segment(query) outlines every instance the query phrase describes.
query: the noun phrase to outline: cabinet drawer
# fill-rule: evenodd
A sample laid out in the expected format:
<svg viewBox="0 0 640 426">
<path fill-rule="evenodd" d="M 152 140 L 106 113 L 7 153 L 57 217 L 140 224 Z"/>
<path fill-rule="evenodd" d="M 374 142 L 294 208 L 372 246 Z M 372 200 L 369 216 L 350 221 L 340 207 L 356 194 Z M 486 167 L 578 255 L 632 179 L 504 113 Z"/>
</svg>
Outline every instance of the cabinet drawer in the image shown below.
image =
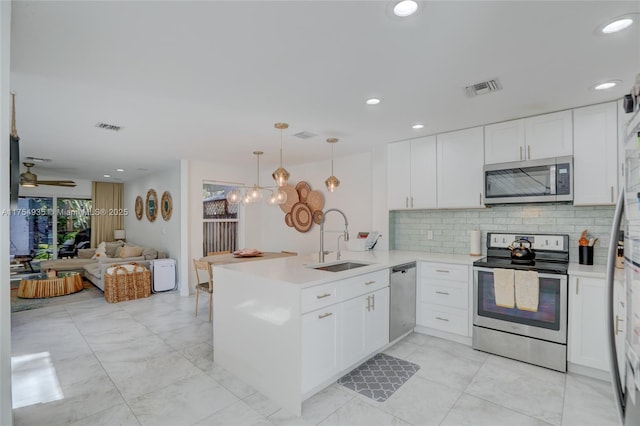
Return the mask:
<svg viewBox="0 0 640 426">
<path fill-rule="evenodd" d="M 467 310 L 468 308 L 468 297 L 469 291 L 467 282 L 464 287 L 457 285 L 447 285 L 429 284 L 422 287 L 421 301 L 423 302 Z"/>
<path fill-rule="evenodd" d="M 349 278 L 342 281 L 343 285 L 342 292 L 342 300 L 346 300 L 374 291 L 376 291 L 389 285 L 389 272 L 387 268 L 383 270 L 377 271 Z"/>
<path fill-rule="evenodd" d="M 465 336 L 469 336 L 469 325 L 468 310 L 457 309 L 428 303 L 421 303 L 420 325 L 440 330 Z"/>
<path fill-rule="evenodd" d="M 330 305 L 341 301 L 339 287 L 340 289 L 341 281 L 336 281 L 308 288 L 302 290 L 301 295 L 301 312 L 304 313 Z"/>
<path fill-rule="evenodd" d="M 420 275 L 424 278 L 435 278 L 439 280 L 456 281 L 460 281 L 469 282 L 469 271 L 468 266 L 464 265 L 444 264 L 427 263 L 423 262 L 421 265 L 421 270 Z"/>
</svg>

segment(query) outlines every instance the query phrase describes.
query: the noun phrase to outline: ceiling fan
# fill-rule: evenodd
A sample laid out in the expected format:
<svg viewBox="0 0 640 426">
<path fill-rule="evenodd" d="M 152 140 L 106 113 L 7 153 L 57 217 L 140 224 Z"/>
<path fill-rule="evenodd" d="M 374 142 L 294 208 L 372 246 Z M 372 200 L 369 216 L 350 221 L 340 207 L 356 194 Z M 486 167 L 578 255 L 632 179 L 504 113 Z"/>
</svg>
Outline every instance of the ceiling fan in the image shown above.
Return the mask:
<svg viewBox="0 0 640 426">
<path fill-rule="evenodd" d="M 40 185 L 60 186 L 67 187 L 76 187 L 76 182 L 69 180 L 38 180 L 36 175 L 30 171 L 30 168 L 34 166 L 34 163 L 24 162 L 24 166 L 27 167 L 27 171 L 20 174 L 20 185 L 23 187 L 36 187 Z"/>
</svg>

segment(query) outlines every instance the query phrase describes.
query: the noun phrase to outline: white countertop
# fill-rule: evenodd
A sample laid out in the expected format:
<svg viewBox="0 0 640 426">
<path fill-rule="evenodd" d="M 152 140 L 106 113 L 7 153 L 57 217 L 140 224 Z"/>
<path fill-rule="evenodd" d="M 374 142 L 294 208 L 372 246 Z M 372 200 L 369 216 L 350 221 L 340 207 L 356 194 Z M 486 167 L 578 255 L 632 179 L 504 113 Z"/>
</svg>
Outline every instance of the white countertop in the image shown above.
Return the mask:
<svg viewBox="0 0 640 426">
<path fill-rule="evenodd" d="M 341 261 L 357 261 L 369 264 L 366 266 L 339 272 L 332 272 L 313 269 L 308 266 L 319 265 L 317 252 L 288 257 L 268 260 L 225 265 L 214 265 L 214 269 L 221 268 L 258 276 L 265 279 L 289 283 L 298 285 L 302 288 L 321 284 L 371 272 L 414 261 L 425 261 L 469 265 L 484 256 L 459 255 L 414 251 L 375 251 L 362 252 L 346 251 L 341 252 Z M 325 258 L 324 264 L 336 263 L 335 253 L 330 253 Z"/>
<path fill-rule="evenodd" d="M 604 279 L 606 278 L 606 265 L 585 265 L 577 263 L 570 263 L 568 269 L 568 274 L 573 275 L 585 277 L 599 278 Z M 624 280 L 624 269 L 619 269 L 615 268 L 615 280 Z"/>
</svg>

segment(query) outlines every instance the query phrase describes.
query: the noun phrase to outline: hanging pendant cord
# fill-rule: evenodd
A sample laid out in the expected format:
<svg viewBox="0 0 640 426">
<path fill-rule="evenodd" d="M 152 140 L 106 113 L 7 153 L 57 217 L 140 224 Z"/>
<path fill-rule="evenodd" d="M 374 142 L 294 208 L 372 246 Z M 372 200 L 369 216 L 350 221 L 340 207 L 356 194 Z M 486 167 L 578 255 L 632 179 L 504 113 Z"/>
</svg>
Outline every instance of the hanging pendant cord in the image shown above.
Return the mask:
<svg viewBox="0 0 640 426">
<path fill-rule="evenodd" d="M 332 149 L 332 153 L 331 168 L 331 174 L 333 177 L 334 173 L 334 143 L 331 144 Z"/>
</svg>

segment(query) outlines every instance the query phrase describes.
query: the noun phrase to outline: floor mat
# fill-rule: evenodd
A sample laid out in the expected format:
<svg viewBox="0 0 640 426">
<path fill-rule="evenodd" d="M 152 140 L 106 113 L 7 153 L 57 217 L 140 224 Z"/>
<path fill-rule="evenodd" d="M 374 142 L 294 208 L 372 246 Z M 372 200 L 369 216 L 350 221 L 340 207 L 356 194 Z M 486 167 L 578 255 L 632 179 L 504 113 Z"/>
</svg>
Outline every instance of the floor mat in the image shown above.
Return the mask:
<svg viewBox="0 0 640 426">
<path fill-rule="evenodd" d="M 353 390 L 378 402 L 382 402 L 389 398 L 389 397 L 420 369 L 419 365 L 384 354 L 379 353 L 349 373 L 338 380 L 338 384 Z"/>
<path fill-rule="evenodd" d="M 20 280 L 11 278 L 11 313 L 16 312 L 66 304 L 94 298 L 104 298 L 104 293 L 89 281 L 83 280 L 83 290 L 76 293 L 48 298 L 44 298 L 24 299 L 17 296 Z"/>
</svg>

